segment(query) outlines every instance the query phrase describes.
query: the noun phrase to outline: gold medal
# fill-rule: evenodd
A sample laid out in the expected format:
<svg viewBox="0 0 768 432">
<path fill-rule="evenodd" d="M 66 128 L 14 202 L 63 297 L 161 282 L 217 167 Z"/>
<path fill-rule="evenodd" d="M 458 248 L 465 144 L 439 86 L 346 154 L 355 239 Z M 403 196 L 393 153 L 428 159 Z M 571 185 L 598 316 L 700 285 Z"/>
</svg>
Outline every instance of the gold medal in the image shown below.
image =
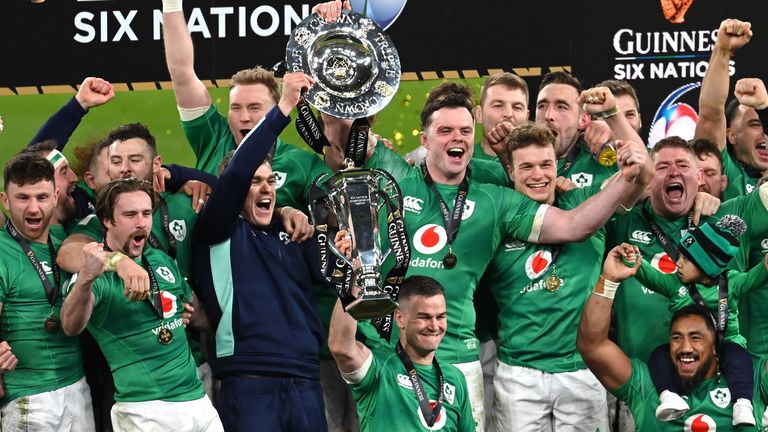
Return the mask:
<svg viewBox="0 0 768 432">
<path fill-rule="evenodd" d="M 554 274 L 552 274 L 546 279 L 545 283 L 547 290 L 551 291 L 552 292 L 557 291 L 560 287 L 562 283 L 562 280 Z"/>
<path fill-rule="evenodd" d="M 602 166 L 609 167 L 615 165 L 617 160 L 617 156 L 615 148 L 612 142 L 604 143 L 600 149 L 595 158 Z"/>
<path fill-rule="evenodd" d="M 59 327 L 59 324 L 57 319 L 53 315 L 49 315 L 44 321 L 44 329 L 49 333 L 53 334 L 57 332 Z"/>
<path fill-rule="evenodd" d="M 167 345 L 168 344 L 172 341 L 174 336 L 172 331 L 168 328 L 163 326 L 159 330 L 157 334 L 157 338 L 159 342 L 163 345 Z"/>
</svg>

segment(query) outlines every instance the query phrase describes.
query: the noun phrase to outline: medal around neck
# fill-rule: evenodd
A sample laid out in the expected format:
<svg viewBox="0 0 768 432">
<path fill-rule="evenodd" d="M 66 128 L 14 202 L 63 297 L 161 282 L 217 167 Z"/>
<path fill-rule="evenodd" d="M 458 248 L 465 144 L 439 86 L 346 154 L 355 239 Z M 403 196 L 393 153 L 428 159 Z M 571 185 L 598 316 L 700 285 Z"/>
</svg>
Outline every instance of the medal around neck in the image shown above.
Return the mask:
<svg viewBox="0 0 768 432">
<path fill-rule="evenodd" d="M 389 36 L 372 20 L 362 15 L 344 10 L 336 22 L 328 22 L 316 14 L 312 14 L 297 25 L 291 35 L 286 50 L 285 66 L 288 72 L 305 72 L 317 81 L 308 91 L 305 97 L 308 102 L 321 112 L 343 119 L 354 119 L 373 115 L 385 107 L 393 97 L 399 87 L 401 72 L 400 58 Z"/>
</svg>

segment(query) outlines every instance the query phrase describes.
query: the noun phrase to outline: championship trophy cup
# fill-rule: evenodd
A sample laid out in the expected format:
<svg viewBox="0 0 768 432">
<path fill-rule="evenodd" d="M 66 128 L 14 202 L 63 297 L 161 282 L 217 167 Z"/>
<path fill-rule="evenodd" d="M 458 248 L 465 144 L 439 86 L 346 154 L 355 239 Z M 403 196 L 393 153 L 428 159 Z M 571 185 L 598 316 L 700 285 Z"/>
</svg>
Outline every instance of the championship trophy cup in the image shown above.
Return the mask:
<svg viewBox="0 0 768 432">
<path fill-rule="evenodd" d="M 334 283 L 346 311 L 357 320 L 386 319 L 397 306 L 397 294 L 408 267 L 410 251 L 402 217 L 403 202 L 398 183 L 384 170 L 363 168 L 368 142 L 368 117 L 385 107 L 395 94 L 400 82 L 400 60 L 391 40 L 374 21 L 356 13 L 344 11 L 336 22 L 328 22 L 315 13 L 299 23 L 292 33 L 286 50 L 285 69 L 292 72 L 301 71 L 313 77 L 316 82 L 305 94 L 298 107 L 297 128 L 304 139 L 317 153 L 322 153 L 322 147 L 329 145 L 308 103 L 327 115 L 343 119 L 355 119 L 346 146 L 345 167 L 333 175 L 317 178 L 310 193 L 310 212 L 318 233 L 321 250 L 321 264 L 327 279 Z M 338 230 L 346 230 L 352 242 L 350 259 L 333 245 Z M 382 279 L 381 265 L 391 251 L 395 258 L 394 268 Z M 388 248 L 383 252 L 380 237 L 380 220 L 386 217 Z M 353 282 L 359 289 L 359 294 L 352 297 L 351 288 Z"/>
</svg>

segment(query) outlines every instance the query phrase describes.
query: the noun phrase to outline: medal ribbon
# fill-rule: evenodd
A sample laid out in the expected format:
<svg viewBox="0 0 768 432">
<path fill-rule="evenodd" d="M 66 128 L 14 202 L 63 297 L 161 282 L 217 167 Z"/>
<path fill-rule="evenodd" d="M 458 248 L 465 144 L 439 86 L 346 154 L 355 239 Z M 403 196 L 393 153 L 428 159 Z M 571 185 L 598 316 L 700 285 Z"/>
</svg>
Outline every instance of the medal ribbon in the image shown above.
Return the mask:
<svg viewBox="0 0 768 432">
<path fill-rule="evenodd" d="M 442 215 L 447 235 L 447 242 L 449 247 L 457 236 L 461 223 L 461 219 L 465 205 L 466 198 L 468 191 L 468 183 L 469 171 L 464 177 L 461 182 L 456 196 L 454 200 L 454 209 L 452 213 L 437 190 L 425 164 L 427 163 L 422 163 L 421 168 L 422 174 L 426 183 L 439 200 Z"/>
<path fill-rule="evenodd" d="M 161 220 L 162 228 L 168 239 L 169 247 L 167 251 L 163 248 L 158 239 L 151 231 L 147 239 L 147 240 L 153 248 L 166 252 L 172 259 L 176 260 L 176 240 L 170 231 L 168 208 L 166 201 L 161 196 L 159 199 L 159 203 L 161 214 Z"/>
<path fill-rule="evenodd" d="M 433 365 L 435 368 L 438 376 L 439 392 L 438 400 L 433 408 L 430 408 L 430 403 L 421 383 L 414 365 L 408 355 L 402 347 L 398 340 L 395 349 L 397 354 L 404 366 L 408 374 L 410 380 L 420 408 L 425 421 L 429 428 L 433 426 L 437 419 L 441 410 L 443 401 L 444 378 L 436 358 L 433 358 Z"/>
<path fill-rule="evenodd" d="M 727 273 L 723 272 L 718 279 L 718 307 L 717 319 L 710 311 L 709 315 L 717 331 L 718 343 L 718 347 L 722 344 L 725 332 L 727 328 L 729 307 L 728 300 L 728 296 Z M 690 296 L 697 304 L 706 308 L 704 301 L 702 296 L 694 284 L 689 284 L 687 288 Z"/>
<path fill-rule="evenodd" d="M 368 138 L 370 127 L 370 125 L 366 117 L 354 119 L 348 138 L 345 149 L 345 158 L 350 159 L 353 161 L 355 167 L 363 167 L 365 163 L 368 144 Z"/>
<path fill-rule="evenodd" d="M 323 147 L 331 146 L 321 129 L 318 121 L 305 97 L 305 92 L 302 92 L 302 95 L 297 105 L 297 116 L 295 122 L 297 131 L 302 138 L 309 147 L 318 154 L 323 155 Z"/>
<path fill-rule="evenodd" d="M 151 286 L 151 297 L 146 300 L 155 313 L 163 321 L 163 314 L 162 299 L 160 295 L 159 285 L 155 276 L 152 268 L 148 260 L 143 253 L 141 258 L 142 266 L 148 274 Z"/>
<path fill-rule="evenodd" d="M 669 257 L 676 262 L 679 256 L 676 246 L 674 245 L 672 241 L 663 231 L 655 221 L 654 217 L 650 214 L 647 208 L 643 208 L 642 215 L 646 222 L 649 226 L 657 240 Z M 694 227 L 692 220 L 693 214 L 691 210 L 687 217 L 687 229 L 690 229 Z"/>
<path fill-rule="evenodd" d="M 46 273 L 44 268 L 31 249 L 28 241 L 20 234 L 9 220 L 6 224 L 6 230 L 19 245 L 34 268 L 44 287 L 49 304 L 53 307 L 56 303 L 60 292 L 61 278 L 60 271 L 56 261 L 56 253 L 53 246 L 50 234 L 48 236 L 48 246 L 51 257 L 51 267 L 55 282 L 55 284 L 52 284 Z"/>
</svg>

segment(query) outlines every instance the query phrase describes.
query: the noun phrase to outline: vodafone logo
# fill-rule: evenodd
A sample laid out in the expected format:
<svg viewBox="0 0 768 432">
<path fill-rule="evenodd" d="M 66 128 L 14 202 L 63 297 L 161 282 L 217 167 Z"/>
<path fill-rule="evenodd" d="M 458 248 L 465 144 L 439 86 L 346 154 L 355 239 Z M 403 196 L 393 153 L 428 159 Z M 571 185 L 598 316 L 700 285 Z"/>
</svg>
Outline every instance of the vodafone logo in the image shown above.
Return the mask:
<svg viewBox="0 0 768 432">
<path fill-rule="evenodd" d="M 442 250 L 447 243 L 447 234 L 445 230 L 442 226 L 434 224 L 428 224 L 418 229 L 415 234 L 413 240 L 413 245 L 418 252 L 422 254 L 428 255 L 436 253 Z"/>
<path fill-rule="evenodd" d="M 525 270 L 528 277 L 532 280 L 541 276 L 549 267 L 552 261 L 552 257 L 550 251 L 540 250 L 530 255 L 526 261 Z"/>
<path fill-rule="evenodd" d="M 163 317 L 167 319 L 174 317 L 177 311 L 177 302 L 176 304 L 177 297 L 171 293 L 167 291 L 161 291 L 160 294 L 162 305 L 163 313 Z"/>
<path fill-rule="evenodd" d="M 717 430 L 716 422 L 709 416 L 705 414 L 694 414 L 686 419 L 684 426 L 684 432 L 713 432 Z"/>
<path fill-rule="evenodd" d="M 654 256 L 651 262 L 652 267 L 665 274 L 671 274 L 676 272 L 676 264 L 666 253 L 662 252 Z"/>
<path fill-rule="evenodd" d="M 419 407 L 417 407 L 416 412 L 423 426 L 429 430 L 433 431 L 440 430 L 445 426 L 446 422 L 447 415 L 444 407 L 441 407 L 440 411 L 437 415 L 437 419 L 435 421 L 433 426 L 431 427 L 428 426 Z M 430 400 L 430 411 L 432 411 L 437 402 Z"/>
</svg>

